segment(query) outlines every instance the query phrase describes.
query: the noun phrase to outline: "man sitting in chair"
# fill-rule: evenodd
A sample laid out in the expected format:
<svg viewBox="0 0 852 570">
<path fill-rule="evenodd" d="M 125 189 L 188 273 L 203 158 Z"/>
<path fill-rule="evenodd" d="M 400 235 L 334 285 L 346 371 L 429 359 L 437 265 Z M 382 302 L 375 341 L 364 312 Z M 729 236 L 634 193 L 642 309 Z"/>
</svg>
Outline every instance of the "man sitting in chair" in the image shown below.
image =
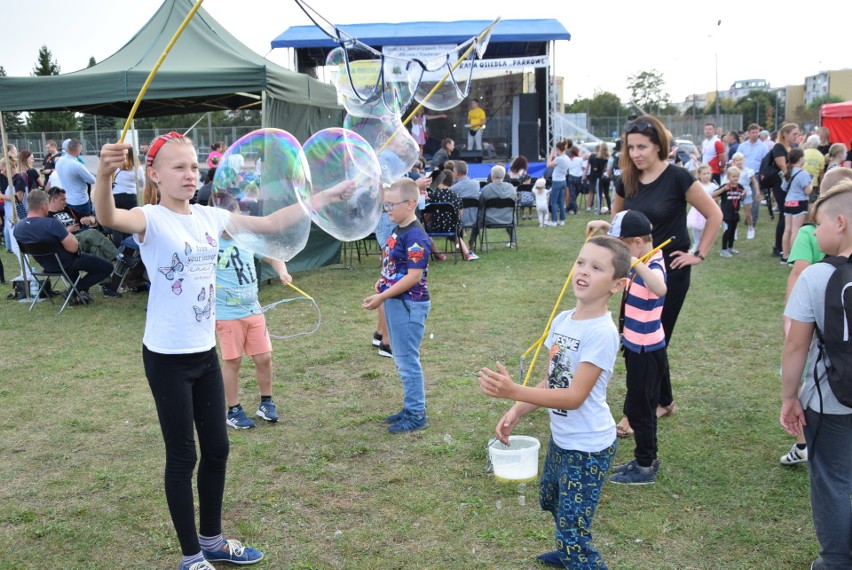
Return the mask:
<svg viewBox="0 0 852 570">
<path fill-rule="evenodd" d="M 508 208 L 489 209 L 486 213 L 485 204 L 487 200 L 498 198 L 510 198 L 517 201 L 517 190 L 511 183 L 504 181 L 505 175 L 505 167 L 501 165 L 495 165 L 491 170 L 490 174 L 492 182 L 483 187 L 479 197 L 480 204 L 478 212 L 479 220 L 478 226 L 472 229 L 470 243 L 475 244 L 480 228 L 486 225 L 512 225 L 514 218 L 514 208 Z M 510 240 L 507 247 L 516 247 L 516 239 L 514 227 L 507 227 L 506 230 L 509 234 Z"/>
<path fill-rule="evenodd" d="M 118 251 L 113 242 L 97 229 L 98 222 L 94 214 L 84 216 L 80 216 L 67 206 L 65 190 L 59 187 L 52 187 L 48 192 L 48 215 L 58 220 L 77 238 L 81 251 L 95 255 L 112 263 L 118 255 Z"/>
<path fill-rule="evenodd" d="M 33 190 L 28 194 L 27 201 L 29 210 L 27 218 L 19 222 L 14 228 L 14 236 L 17 241 L 24 244 L 49 243 L 53 246 L 63 267 L 71 279 L 75 280 L 81 271 L 87 274 L 80 279 L 77 288 L 79 295 L 77 301 L 88 305 L 91 301 L 88 291 L 90 287 L 103 281 L 111 275 L 113 268 L 111 263 L 99 257 L 81 251 L 78 241 L 58 219 L 48 216 L 49 210 L 47 194 L 40 190 Z M 59 271 L 51 259 L 46 258 L 38 260 L 47 271 Z"/>
</svg>

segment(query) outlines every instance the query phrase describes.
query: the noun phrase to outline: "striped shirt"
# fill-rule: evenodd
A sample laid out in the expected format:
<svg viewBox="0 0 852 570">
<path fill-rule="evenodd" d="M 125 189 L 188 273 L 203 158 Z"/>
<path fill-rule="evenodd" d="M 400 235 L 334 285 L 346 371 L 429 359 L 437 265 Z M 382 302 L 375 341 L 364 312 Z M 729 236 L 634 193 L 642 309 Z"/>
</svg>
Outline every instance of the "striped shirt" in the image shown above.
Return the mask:
<svg viewBox="0 0 852 570">
<path fill-rule="evenodd" d="M 632 280 L 626 293 L 626 301 L 624 307 L 624 323 L 622 335 L 622 342 L 627 349 L 637 353 L 654 351 L 666 347 L 665 335 L 661 322 L 661 315 L 665 296 L 659 297 L 649 290 L 640 276 L 634 270 L 630 273 Z M 651 270 L 660 272 L 665 280 L 666 272 L 662 253 L 658 251 L 648 260 L 648 265 Z"/>
</svg>

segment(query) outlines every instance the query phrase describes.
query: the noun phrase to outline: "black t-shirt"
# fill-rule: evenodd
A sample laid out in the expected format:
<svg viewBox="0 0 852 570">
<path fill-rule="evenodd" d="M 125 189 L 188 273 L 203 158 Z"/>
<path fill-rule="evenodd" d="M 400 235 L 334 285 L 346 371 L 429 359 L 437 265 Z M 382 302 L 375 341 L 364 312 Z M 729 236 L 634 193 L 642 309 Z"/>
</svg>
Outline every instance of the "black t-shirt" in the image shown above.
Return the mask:
<svg viewBox="0 0 852 570">
<path fill-rule="evenodd" d="M 788 158 L 788 152 L 782 143 L 776 143 L 770 152 L 773 161 L 782 156 L 787 162 Z M 771 186 L 773 190 L 779 190 L 786 193 L 786 192 L 782 187 L 782 178 L 783 172 L 781 172 L 772 182 Z M 777 162 L 774 163 L 777 167 Z"/>
<path fill-rule="evenodd" d="M 589 178 L 597 179 L 606 176 L 606 169 L 608 161 L 607 159 L 602 158 L 595 154 L 593 154 L 589 159 L 589 165 L 590 169 L 589 174 Z"/>
<path fill-rule="evenodd" d="M 653 227 L 652 235 L 654 247 L 670 238 L 675 238 L 662 250 L 667 262 L 672 251 L 687 251 L 691 245 L 686 226 L 686 193 L 695 180 L 686 169 L 669 164 L 658 178 L 649 184 L 640 184 L 634 197 L 626 198 L 623 183 L 619 178 L 615 192 L 624 199 L 624 209 L 633 209 L 641 212 L 647 216 Z"/>
<path fill-rule="evenodd" d="M 745 198 L 745 190 L 742 185 L 738 184 L 734 187 L 727 185 L 729 188 L 720 195 L 721 201 L 721 208 L 724 220 L 738 220 L 738 214 L 742 200 Z"/>
</svg>

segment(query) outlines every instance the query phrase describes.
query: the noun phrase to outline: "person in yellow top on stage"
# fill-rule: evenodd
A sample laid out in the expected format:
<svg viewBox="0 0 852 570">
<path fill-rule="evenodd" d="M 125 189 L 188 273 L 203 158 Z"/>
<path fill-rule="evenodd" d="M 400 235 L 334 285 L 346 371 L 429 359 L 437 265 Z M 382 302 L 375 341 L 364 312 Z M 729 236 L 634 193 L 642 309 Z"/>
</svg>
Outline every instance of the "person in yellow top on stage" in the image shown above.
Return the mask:
<svg viewBox="0 0 852 570">
<path fill-rule="evenodd" d="M 474 99 L 470 103 L 470 109 L 468 112 L 468 125 L 469 129 L 467 150 L 483 150 L 482 143 L 482 132 L 485 127 L 486 119 L 486 115 L 484 111 L 480 106 L 478 101 Z"/>
</svg>

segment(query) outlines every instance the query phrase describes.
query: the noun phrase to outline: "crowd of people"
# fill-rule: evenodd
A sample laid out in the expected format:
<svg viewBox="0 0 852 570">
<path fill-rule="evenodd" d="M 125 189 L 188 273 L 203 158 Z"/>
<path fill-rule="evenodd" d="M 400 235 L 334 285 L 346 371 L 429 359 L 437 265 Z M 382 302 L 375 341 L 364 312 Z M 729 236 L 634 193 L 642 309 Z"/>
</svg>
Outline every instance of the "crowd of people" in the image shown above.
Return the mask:
<svg viewBox="0 0 852 570">
<path fill-rule="evenodd" d="M 403 389 L 402 408 L 384 419 L 395 435 L 429 428 L 420 348 L 430 307 L 428 263 L 443 257 L 430 234 L 448 234 L 466 260 L 479 259 L 472 248 L 489 223 L 507 230 L 509 248 L 517 247 L 516 206 L 535 207 L 539 226 L 564 225 L 567 215 L 579 215 L 581 195 L 587 195 L 587 209 L 599 215 L 585 226 L 588 239 L 578 254 L 571 282 L 577 306 L 556 316 L 543 343 L 551 354 L 546 378 L 534 387 L 519 386 L 501 363 L 478 371 L 483 393 L 516 402 L 496 425 L 496 437 L 505 444 L 522 417 L 541 407 L 549 409 L 552 435 L 540 483 L 541 507 L 554 516 L 557 549 L 537 557 L 545 565 L 570 568 L 607 567 L 591 540 L 590 528 L 605 480 L 621 485 L 653 485 L 661 469 L 657 435 L 659 418 L 676 413 L 668 356 L 675 327 L 690 287 L 692 267 L 702 263 L 722 232 L 721 257 L 734 257 L 740 214 L 745 209 L 748 239 L 753 239 L 762 202 L 777 217 L 775 254 L 792 267 L 787 290 L 781 424 L 797 439 L 781 464 L 809 463 L 814 523 L 822 549 L 813 569 L 852 567 L 852 426 L 848 395 L 827 379 L 829 367 L 814 334 L 828 321 L 826 289 L 840 258 L 852 256 L 852 174 L 845 145 L 827 144 L 828 133 L 817 132 L 803 140 L 797 125 L 785 123 L 772 138 L 751 124 L 744 139 L 732 130 L 720 137 L 714 124 L 707 123 L 700 153 L 683 162 L 665 125 L 655 116 L 642 116 L 628 122 L 612 155 L 604 142 L 588 157 L 570 141 L 558 141 L 547 160 L 549 172 L 533 180 L 525 156 L 491 168 L 486 185 L 470 178 L 467 162 L 449 159 L 455 142 L 446 138 L 427 176 L 419 160 L 408 175 L 382 191 L 382 214 L 375 232 L 382 250 L 382 268 L 374 290 L 361 304 L 379 315 L 373 342 L 383 356 L 393 358 Z M 80 141 L 66 140 L 61 155 L 51 140 L 40 172 L 30 152 L 9 147 L 0 165 L 7 223 L 13 207 L 20 220 L 4 235 L 11 252 L 17 243 L 52 242 L 66 271 L 85 274 L 77 288 L 80 303 L 91 302 L 90 288 L 100 283 L 106 296 L 119 295 L 114 266 L 128 240 L 137 250 L 151 280 L 143 347 L 143 363 L 166 445 L 165 494 L 182 552 L 181 570 L 211 570 L 216 560 L 250 565 L 264 558 L 260 551 L 223 536 L 222 511 L 228 450 L 227 428 L 248 429 L 255 425 L 241 404 L 238 379 L 242 355 L 254 358 L 260 398 L 255 416 L 273 424 L 279 418 L 272 393 L 272 347 L 259 304 L 252 254 L 231 241 L 230 228 L 270 234 L 294 222 L 294 205 L 267 216 L 243 216 L 232 194 L 209 191 L 204 198 L 217 209 L 197 205 L 198 153 L 190 140 L 176 132 L 158 137 L 145 155 L 145 169 L 136 168 L 130 144 L 105 145 L 95 177 L 80 163 Z M 625 362 L 627 391 L 621 420 L 616 424 L 605 397 L 620 345 Z M 355 188 L 347 183 L 314 194 L 315 206 L 347 199 Z M 633 436 L 633 460 L 612 466 L 619 439 Z M 617 326 L 607 305 L 614 294 L 623 297 Z M 292 280 L 284 263 L 269 259 L 284 284 Z M 510 200 L 509 210 L 485 208 L 491 200 Z M 192 482 L 197 462 L 198 527 Z M 144 206 L 138 207 L 137 183 L 144 182 Z M 192 444 L 199 437 L 200 461 Z M 98 229 L 110 228 L 112 240 Z"/>
</svg>

